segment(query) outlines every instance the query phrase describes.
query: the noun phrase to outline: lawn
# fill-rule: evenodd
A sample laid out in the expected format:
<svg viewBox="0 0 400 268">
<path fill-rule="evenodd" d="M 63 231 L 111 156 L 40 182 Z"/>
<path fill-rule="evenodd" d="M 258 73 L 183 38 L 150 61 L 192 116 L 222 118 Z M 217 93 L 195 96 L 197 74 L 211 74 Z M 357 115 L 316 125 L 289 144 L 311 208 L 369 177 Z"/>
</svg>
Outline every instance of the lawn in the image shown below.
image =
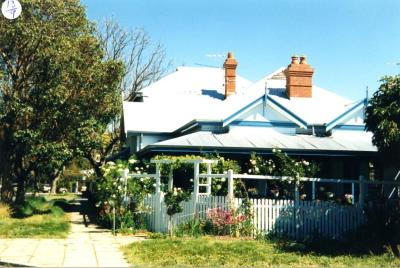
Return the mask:
<svg viewBox="0 0 400 268">
<path fill-rule="evenodd" d="M 11 210 L 4 205 L 0 204 L 0 238 L 66 238 L 70 228 L 69 217 L 60 207 L 55 205 L 53 201 L 47 201 L 43 198 L 39 198 L 29 197 L 23 205 Z M 56 201 L 60 204 L 67 202 L 59 199 Z"/>
<path fill-rule="evenodd" d="M 57 199 L 66 201 L 70 201 L 78 197 L 79 196 L 73 193 L 67 193 L 65 194 L 50 194 L 45 196 L 45 198 L 48 202 L 49 201 Z"/>
<path fill-rule="evenodd" d="M 124 253 L 131 265 L 140 266 L 197 266 L 212 266 L 241 267 L 256 266 L 260 267 L 271 266 L 289 266 L 308 267 L 313 266 L 352 267 L 356 266 L 361 267 L 387 267 L 400 266 L 400 260 L 396 259 L 388 254 L 378 256 L 366 255 L 327 255 L 310 252 L 306 254 L 301 251 L 293 251 L 284 250 L 277 246 L 276 242 L 268 241 L 245 240 L 231 239 L 222 239 L 210 237 L 202 237 L 198 238 L 183 238 L 151 239 L 131 244 L 122 248 Z"/>
</svg>

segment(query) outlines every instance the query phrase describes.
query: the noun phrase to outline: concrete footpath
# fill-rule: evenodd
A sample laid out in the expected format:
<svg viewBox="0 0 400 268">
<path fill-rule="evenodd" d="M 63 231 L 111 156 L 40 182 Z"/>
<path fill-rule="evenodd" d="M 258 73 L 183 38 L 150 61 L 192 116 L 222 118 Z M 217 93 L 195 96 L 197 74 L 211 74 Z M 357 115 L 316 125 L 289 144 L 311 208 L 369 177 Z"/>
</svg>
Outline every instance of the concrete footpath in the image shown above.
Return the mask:
<svg viewBox="0 0 400 268">
<path fill-rule="evenodd" d="M 71 221 L 71 229 L 70 233 L 66 239 L 0 239 L 0 266 L 19 266 L 60 267 L 130 267 L 119 248 L 123 245 L 131 243 L 136 241 L 141 238 L 129 237 L 113 236 L 109 230 L 101 229 L 94 225 L 85 226 L 83 216 L 77 212 L 70 213 Z"/>
</svg>

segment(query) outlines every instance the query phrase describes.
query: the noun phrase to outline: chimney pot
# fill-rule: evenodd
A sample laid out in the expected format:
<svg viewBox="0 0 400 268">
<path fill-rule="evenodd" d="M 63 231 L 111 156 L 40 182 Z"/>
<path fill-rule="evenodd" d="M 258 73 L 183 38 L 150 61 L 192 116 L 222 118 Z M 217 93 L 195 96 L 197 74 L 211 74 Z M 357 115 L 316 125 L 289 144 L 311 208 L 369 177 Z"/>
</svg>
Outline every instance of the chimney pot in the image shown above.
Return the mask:
<svg viewBox="0 0 400 268">
<path fill-rule="evenodd" d="M 303 56 L 300 56 L 300 64 L 307 64 L 307 59 L 305 55 L 301 55 Z"/>
<path fill-rule="evenodd" d="M 238 64 L 236 60 L 235 60 L 232 52 L 228 52 L 227 57 L 225 61 L 223 66 L 225 70 L 225 99 L 230 96 L 234 94 L 235 94 L 236 86 L 236 69 Z"/>
<path fill-rule="evenodd" d="M 291 57 L 291 64 L 289 64 L 287 68 L 284 72 L 286 76 L 286 84 L 287 94 L 289 98 L 296 97 L 308 97 L 308 98 L 312 97 L 312 78 L 314 70 L 307 62 L 305 55 L 300 56 L 300 64 L 298 64 L 298 56 L 295 55 Z"/>
<path fill-rule="evenodd" d="M 298 64 L 299 63 L 298 60 L 298 56 L 297 55 L 293 55 L 291 58 L 291 64 Z"/>
</svg>

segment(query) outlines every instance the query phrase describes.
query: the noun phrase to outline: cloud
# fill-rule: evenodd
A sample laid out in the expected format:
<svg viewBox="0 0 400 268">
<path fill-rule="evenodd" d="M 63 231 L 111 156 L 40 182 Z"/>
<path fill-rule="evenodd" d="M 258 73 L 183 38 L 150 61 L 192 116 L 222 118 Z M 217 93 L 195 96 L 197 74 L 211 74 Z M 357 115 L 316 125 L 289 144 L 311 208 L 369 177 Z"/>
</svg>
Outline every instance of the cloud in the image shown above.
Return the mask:
<svg viewBox="0 0 400 268">
<path fill-rule="evenodd" d="M 206 54 L 205 56 L 208 58 L 221 58 L 225 57 L 225 55 L 221 53 L 218 53 L 214 54 Z"/>
</svg>

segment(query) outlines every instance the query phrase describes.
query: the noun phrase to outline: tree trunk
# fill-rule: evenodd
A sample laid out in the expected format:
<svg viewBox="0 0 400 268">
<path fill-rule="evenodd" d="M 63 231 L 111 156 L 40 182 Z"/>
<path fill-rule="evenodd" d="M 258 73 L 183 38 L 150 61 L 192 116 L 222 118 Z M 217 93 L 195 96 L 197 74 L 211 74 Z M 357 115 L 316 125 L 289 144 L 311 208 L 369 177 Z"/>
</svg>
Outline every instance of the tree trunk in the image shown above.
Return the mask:
<svg viewBox="0 0 400 268">
<path fill-rule="evenodd" d="M 95 172 L 97 177 L 99 178 L 103 177 L 103 174 L 100 167 L 101 167 L 101 161 L 100 163 L 96 162 L 96 161 L 91 155 L 87 155 L 86 157 L 89 161 Z"/>
<path fill-rule="evenodd" d="M 14 194 L 12 186 L 8 179 L 2 178 L 1 183 L 1 194 L 0 192 L 1 197 L 0 197 L 1 202 L 9 204 L 12 203 L 12 199 Z"/>
<path fill-rule="evenodd" d="M 59 172 L 58 173 L 55 177 L 52 182 L 51 189 L 50 195 L 51 194 L 53 195 L 56 194 L 57 186 L 58 181 L 61 179 L 61 174 L 63 173 Z"/>
<path fill-rule="evenodd" d="M 25 198 L 25 180 L 23 176 L 18 176 L 17 181 L 17 189 L 15 203 L 18 204 L 22 204 L 24 202 Z"/>
<path fill-rule="evenodd" d="M 119 136 L 120 140 L 120 149 L 121 151 L 126 144 L 126 138 L 124 122 L 124 115 L 122 111 L 120 121 L 120 138 Z"/>
</svg>

